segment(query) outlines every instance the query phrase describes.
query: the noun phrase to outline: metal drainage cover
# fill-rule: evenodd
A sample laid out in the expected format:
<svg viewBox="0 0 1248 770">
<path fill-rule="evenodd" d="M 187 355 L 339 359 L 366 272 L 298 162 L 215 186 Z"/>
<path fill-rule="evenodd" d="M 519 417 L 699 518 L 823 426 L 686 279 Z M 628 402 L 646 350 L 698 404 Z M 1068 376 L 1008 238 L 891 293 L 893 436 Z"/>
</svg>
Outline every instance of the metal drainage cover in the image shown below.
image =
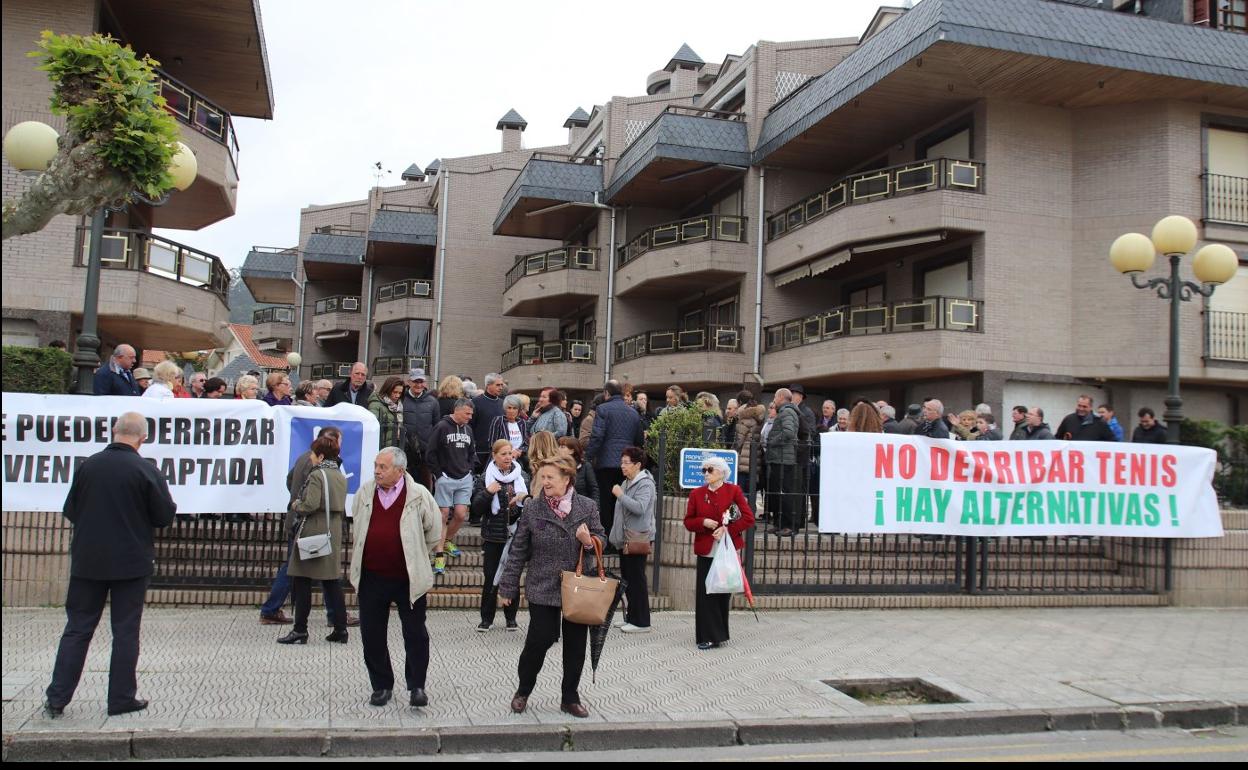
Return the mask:
<svg viewBox="0 0 1248 770">
<path fill-rule="evenodd" d="M 963 703 L 967 701 L 949 691 L 918 678 L 880 678 L 876 679 L 822 680 L 823 683 L 868 706 L 888 706 Z"/>
</svg>

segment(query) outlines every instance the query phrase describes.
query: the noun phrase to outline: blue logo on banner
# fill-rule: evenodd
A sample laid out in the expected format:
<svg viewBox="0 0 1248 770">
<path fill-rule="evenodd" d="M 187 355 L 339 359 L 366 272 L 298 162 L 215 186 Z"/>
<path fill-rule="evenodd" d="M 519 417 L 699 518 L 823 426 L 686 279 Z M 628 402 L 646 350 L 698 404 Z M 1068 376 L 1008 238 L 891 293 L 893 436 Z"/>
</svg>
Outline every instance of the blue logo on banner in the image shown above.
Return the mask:
<svg viewBox="0 0 1248 770">
<path fill-rule="evenodd" d="M 682 488 L 691 489 L 703 486 L 707 482 L 702 472 L 703 462 L 712 457 L 719 457 L 725 460 L 730 470 L 725 482 L 737 484 L 737 471 L 738 453 L 734 450 L 728 450 L 693 448 L 683 448 L 680 454 L 680 483 Z"/>
<path fill-rule="evenodd" d="M 288 470 L 293 467 L 299 456 L 306 452 L 322 429 L 333 426 L 342 432 L 340 467 L 348 482 L 348 494 L 354 494 L 359 488 L 361 479 L 363 424 L 357 421 L 346 421 L 297 417 L 292 417 L 290 421 L 290 454 L 288 464 Z"/>
</svg>

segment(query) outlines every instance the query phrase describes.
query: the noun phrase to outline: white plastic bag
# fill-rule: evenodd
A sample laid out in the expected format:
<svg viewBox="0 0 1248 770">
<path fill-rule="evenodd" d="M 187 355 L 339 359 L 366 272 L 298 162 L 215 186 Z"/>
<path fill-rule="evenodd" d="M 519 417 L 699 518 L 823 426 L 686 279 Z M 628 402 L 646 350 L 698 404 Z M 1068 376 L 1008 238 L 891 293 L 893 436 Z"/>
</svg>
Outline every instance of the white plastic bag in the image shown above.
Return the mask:
<svg viewBox="0 0 1248 770">
<path fill-rule="evenodd" d="M 742 568 L 730 534 L 725 533 L 715 548 L 712 563 L 705 582 L 705 586 L 707 594 L 727 594 L 740 593 L 744 591 L 744 586 Z"/>
</svg>

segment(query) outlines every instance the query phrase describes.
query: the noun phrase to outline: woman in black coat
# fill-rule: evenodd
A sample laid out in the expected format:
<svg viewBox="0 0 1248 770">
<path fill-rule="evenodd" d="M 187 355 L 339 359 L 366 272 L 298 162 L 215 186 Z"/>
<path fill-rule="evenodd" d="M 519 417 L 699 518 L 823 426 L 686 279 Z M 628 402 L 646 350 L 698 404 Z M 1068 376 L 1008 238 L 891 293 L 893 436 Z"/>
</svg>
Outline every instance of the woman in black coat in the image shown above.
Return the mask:
<svg viewBox="0 0 1248 770">
<path fill-rule="evenodd" d="M 481 621 L 477 628 L 478 633 L 488 632 L 496 616 L 498 588 L 496 581 L 505 548 L 515 529 L 523 507 L 530 497 L 526 476 L 516 460 L 512 444 L 508 439 L 499 439 L 492 444 L 492 459 L 485 469 L 482 488 L 472 499 L 473 515 L 481 520 L 484 579 L 480 609 Z M 518 631 L 516 605 L 503 608 L 507 631 Z"/>
<path fill-rule="evenodd" d="M 572 454 L 577 466 L 577 472 L 574 484 L 576 493 L 597 500 L 600 488 L 593 468 L 583 462 L 583 450 L 578 440 L 571 437 L 563 437 L 558 440 L 558 445 L 567 448 Z"/>
</svg>

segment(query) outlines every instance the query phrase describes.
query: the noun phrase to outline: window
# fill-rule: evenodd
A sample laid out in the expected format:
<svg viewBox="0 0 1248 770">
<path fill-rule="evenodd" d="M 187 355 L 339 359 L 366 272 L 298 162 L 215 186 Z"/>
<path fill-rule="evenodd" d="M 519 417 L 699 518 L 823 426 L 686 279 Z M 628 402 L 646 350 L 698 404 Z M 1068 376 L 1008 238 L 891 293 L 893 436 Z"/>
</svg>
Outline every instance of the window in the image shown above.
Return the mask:
<svg viewBox="0 0 1248 770">
<path fill-rule="evenodd" d="M 737 298 L 734 296 L 711 304 L 709 311 L 709 322 L 712 325 L 723 326 L 736 326 L 738 323 L 738 305 Z"/>
<path fill-rule="evenodd" d="M 1248 0 L 1217 0 L 1218 14 L 1216 22 L 1218 28 L 1223 30 L 1236 31 L 1243 33 L 1248 32 Z"/>
<path fill-rule="evenodd" d="M 921 290 L 922 296 L 931 297 L 941 296 L 945 297 L 966 298 L 970 296 L 970 266 L 968 261 L 963 260 L 950 264 L 925 270 L 922 274 Z"/>
<path fill-rule="evenodd" d="M 431 320 L 405 320 L 380 325 L 380 355 L 387 357 L 415 356 L 420 357 L 428 356 Z"/>
<path fill-rule="evenodd" d="M 938 129 L 919 140 L 916 146 L 918 160 L 945 158 L 968 160 L 973 159 L 973 123 L 969 116 Z"/>
<path fill-rule="evenodd" d="M 535 344 L 542 342 L 542 336 L 541 332 L 525 331 L 513 331 L 511 337 L 511 343 L 512 347 L 524 344 Z"/>
<path fill-rule="evenodd" d="M 883 281 L 876 283 L 853 290 L 848 293 L 848 304 L 857 306 L 858 305 L 881 304 L 884 300 L 884 286 Z"/>
</svg>

